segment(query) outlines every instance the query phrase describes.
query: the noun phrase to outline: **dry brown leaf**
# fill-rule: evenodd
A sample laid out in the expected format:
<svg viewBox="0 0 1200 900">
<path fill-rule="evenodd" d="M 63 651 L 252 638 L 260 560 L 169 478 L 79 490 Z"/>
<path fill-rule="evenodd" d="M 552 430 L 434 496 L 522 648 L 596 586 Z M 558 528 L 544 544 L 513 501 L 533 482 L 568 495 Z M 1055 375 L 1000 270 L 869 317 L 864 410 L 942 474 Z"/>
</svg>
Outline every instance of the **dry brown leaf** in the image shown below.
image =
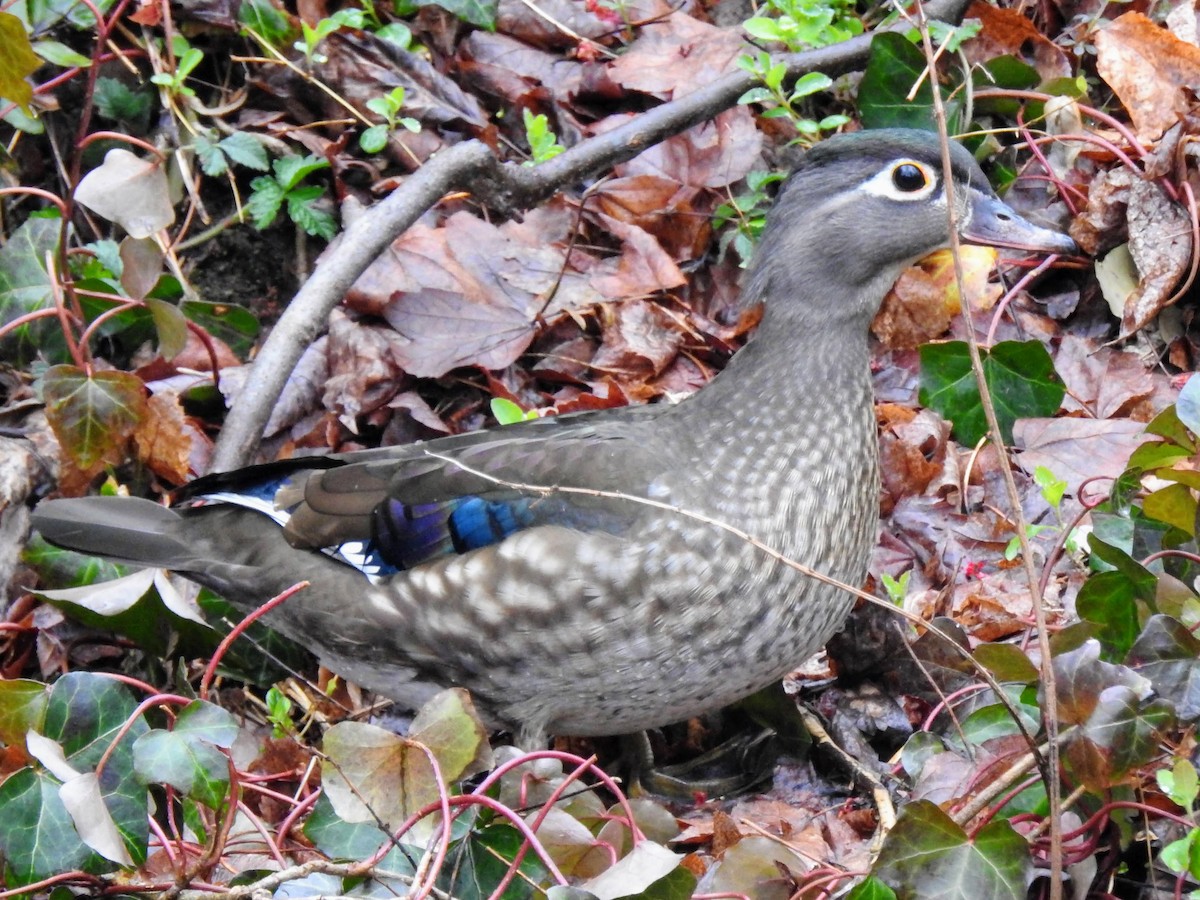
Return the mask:
<svg viewBox="0 0 1200 900">
<path fill-rule="evenodd" d="M 1000 56 L 1012 56 L 1034 67 L 1043 82 L 1072 76 L 1072 65 L 1065 52 L 1051 41 L 1028 19 L 1018 11 L 1001 8 L 976 0 L 967 10 L 966 17 L 978 19 L 982 26 L 980 33 L 963 45 L 963 51 L 970 64 L 982 64 Z"/>
<path fill-rule="evenodd" d="M 1155 141 L 1192 108 L 1194 92 L 1200 87 L 1200 49 L 1179 39 L 1141 13 L 1127 12 L 1097 32 L 1094 39 L 1097 52 L 1097 71 L 1119 97 L 1132 121 L 1138 138 L 1147 143 Z"/>
<path fill-rule="evenodd" d="M 712 853 L 717 856 L 722 855 L 726 850 L 739 842 L 743 836 L 734 819 L 722 810 L 718 809 L 714 813 L 712 823 Z"/>
<path fill-rule="evenodd" d="M 951 319 L 961 308 L 952 256 L 949 250 L 939 250 L 904 271 L 886 298 L 871 327 L 874 333 L 888 349 L 912 349 L 944 333 L 949 326 Z M 1002 292 L 1000 285 L 988 283 L 997 255 L 993 248 L 965 245 L 960 247 L 965 289 L 972 309 L 985 310 L 995 304 Z"/>
<path fill-rule="evenodd" d="M 1138 401 L 1152 394 L 1155 387 L 1154 379 L 1136 352 L 1098 345 L 1097 341 L 1065 333 L 1054 358 L 1055 368 L 1067 390 L 1063 406 L 1069 412 L 1083 412 L 1090 417 L 1105 419 L 1128 415 L 1129 408 Z"/>
<path fill-rule="evenodd" d="M 174 485 L 182 484 L 188 480 L 192 449 L 191 428 L 187 425 L 185 416 L 177 394 L 165 392 L 151 395 L 148 400 L 148 413 L 140 422 L 133 434 L 133 440 L 139 459 L 161 478 Z"/>
<path fill-rule="evenodd" d="M 664 99 L 682 96 L 715 81 L 736 68 L 736 60 L 748 49 L 740 28 L 721 29 L 701 22 L 691 16 L 681 13 L 675 13 L 659 21 L 643 26 L 639 37 L 609 68 L 612 80 L 628 89 L 654 95 Z"/>
<path fill-rule="evenodd" d="M 330 319 L 327 349 L 328 371 L 321 402 L 323 407 L 334 412 L 345 427 L 352 433 L 357 434 L 359 418 L 388 404 L 400 390 L 406 378 L 393 353 L 393 346 L 403 340 L 392 329 L 364 324 L 336 310 Z"/>
<path fill-rule="evenodd" d="M 1145 425 L 1126 419 L 1105 420 L 1070 418 L 1046 419 L 1018 419 L 1013 428 L 1014 446 L 1021 450 L 1017 461 L 1029 473 L 1039 466 L 1043 466 L 1068 483 L 1068 492 L 1076 497 L 1083 481 L 1095 477 L 1116 478 L 1123 472 L 1133 451 L 1145 440 Z"/>
<path fill-rule="evenodd" d="M 650 147 L 617 169 L 623 175 L 649 174 L 697 188 L 721 189 L 738 182 L 754 169 L 764 167 L 762 160 L 763 136 L 747 106 L 739 106 L 722 112 L 714 119 L 703 123 Z M 619 117 L 614 117 L 595 130 L 599 133 L 620 122 Z"/>
<path fill-rule="evenodd" d="M 1139 288 L 1126 302 L 1122 323 L 1122 335 L 1128 335 L 1148 324 L 1162 309 L 1174 301 L 1172 293 L 1190 264 L 1193 250 L 1191 218 L 1180 204 L 1169 199 L 1157 183 L 1141 179 L 1132 184 L 1127 210 L 1130 251 L 1140 277 Z"/>
<path fill-rule="evenodd" d="M 657 238 L 660 244 L 677 260 L 696 259 L 706 251 L 711 235 L 711 220 L 706 210 L 697 209 L 696 202 L 700 197 L 700 189 L 683 185 L 679 181 L 652 174 L 642 174 L 607 180 L 594 196 L 593 202 L 598 210 L 611 217 L 637 226 Z"/>
<path fill-rule="evenodd" d="M 1088 207 L 1072 223 L 1069 230 L 1071 236 L 1087 255 L 1096 256 L 1120 243 L 1125 237 L 1125 213 L 1130 191 L 1138 176 L 1127 168 L 1118 167 L 1104 172 L 1091 184 L 1088 193 Z"/>
<path fill-rule="evenodd" d="M 604 335 L 602 344 L 592 361 L 592 367 L 602 371 L 611 371 L 621 380 L 634 375 L 640 380 L 663 371 L 675 357 L 682 342 L 682 336 L 677 326 L 657 305 L 647 301 L 637 300 L 605 307 Z"/>
<path fill-rule="evenodd" d="M 585 69 L 582 64 L 562 59 L 561 55 L 537 49 L 506 34 L 481 31 L 474 31 L 460 42 L 457 49 L 456 65 L 464 84 L 484 96 L 496 97 L 506 104 L 522 107 L 536 107 L 550 95 L 565 107 L 580 92 Z"/>
</svg>

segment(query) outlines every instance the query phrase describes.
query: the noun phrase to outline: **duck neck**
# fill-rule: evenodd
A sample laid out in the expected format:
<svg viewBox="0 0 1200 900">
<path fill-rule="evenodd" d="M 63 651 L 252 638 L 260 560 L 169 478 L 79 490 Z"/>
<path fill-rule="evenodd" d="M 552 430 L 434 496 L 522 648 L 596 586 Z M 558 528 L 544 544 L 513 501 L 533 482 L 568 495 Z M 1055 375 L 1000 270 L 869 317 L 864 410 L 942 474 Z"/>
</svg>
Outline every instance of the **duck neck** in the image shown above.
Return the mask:
<svg viewBox="0 0 1200 900">
<path fill-rule="evenodd" d="M 785 311 L 769 304 L 756 334 L 733 358 L 725 370 L 685 405 L 698 420 L 711 423 L 709 427 L 736 426 L 750 433 L 762 432 L 766 437 L 792 423 L 840 419 L 847 408 L 870 403 L 870 381 L 868 333 L 869 318 L 864 314 L 847 314 L 822 320 L 794 311 L 805 304 L 786 302 L 792 309 Z"/>
</svg>

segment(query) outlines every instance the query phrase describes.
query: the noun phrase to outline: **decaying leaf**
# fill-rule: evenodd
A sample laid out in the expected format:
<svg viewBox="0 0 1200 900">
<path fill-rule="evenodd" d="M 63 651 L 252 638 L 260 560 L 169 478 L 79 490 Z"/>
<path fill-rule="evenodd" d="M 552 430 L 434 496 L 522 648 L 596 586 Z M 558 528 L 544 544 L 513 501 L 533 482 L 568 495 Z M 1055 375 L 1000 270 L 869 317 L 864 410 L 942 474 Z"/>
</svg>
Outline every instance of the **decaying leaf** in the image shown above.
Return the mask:
<svg viewBox="0 0 1200 900">
<path fill-rule="evenodd" d="M 117 223 L 134 239 L 147 238 L 172 224 L 174 220 L 174 213 L 164 167 L 161 162 L 144 160 L 125 149 L 116 148 L 108 151 L 102 165 L 92 170 L 80 181 L 75 193 L 76 200 L 104 218 Z"/>
<path fill-rule="evenodd" d="M 1142 328 L 1173 300 L 1172 293 L 1189 265 L 1193 251 L 1191 219 L 1180 203 L 1172 202 L 1157 183 L 1142 179 L 1134 182 L 1131 188 L 1127 211 L 1130 250 L 1140 277 L 1138 291 L 1125 302 L 1121 333 L 1127 335 Z"/>
<path fill-rule="evenodd" d="M 949 250 L 941 250 L 927 256 L 916 265 L 905 270 L 886 298 L 871 326 L 873 332 L 884 345 L 892 349 L 911 349 L 942 335 L 949 327 L 951 318 L 962 309 L 952 256 Z M 1002 294 L 1002 286 L 988 282 L 997 257 L 996 251 L 989 247 L 962 245 L 960 251 L 965 288 L 971 310 L 985 310 L 991 308 Z"/>
<path fill-rule="evenodd" d="M 1192 101 L 1188 98 L 1200 80 L 1200 48 L 1184 42 L 1140 12 L 1127 12 L 1096 32 L 1097 70 L 1121 100 L 1132 121 L 1138 138 L 1148 142 L 1155 141 L 1189 111 Z"/>
</svg>

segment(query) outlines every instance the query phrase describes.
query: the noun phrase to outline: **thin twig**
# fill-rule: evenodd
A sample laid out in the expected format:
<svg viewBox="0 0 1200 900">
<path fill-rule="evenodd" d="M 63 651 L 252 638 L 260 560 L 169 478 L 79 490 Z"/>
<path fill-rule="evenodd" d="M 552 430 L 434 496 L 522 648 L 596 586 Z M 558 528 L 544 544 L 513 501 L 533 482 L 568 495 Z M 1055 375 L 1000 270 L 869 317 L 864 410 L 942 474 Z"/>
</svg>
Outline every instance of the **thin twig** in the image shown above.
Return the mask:
<svg viewBox="0 0 1200 900">
<path fill-rule="evenodd" d="M 1062 900 L 1062 879 L 1063 875 L 1061 809 L 1061 783 L 1059 777 L 1059 751 L 1057 697 L 1045 610 L 1026 522 L 1012 469 L 984 373 L 982 359 L 970 309 L 968 304 L 962 311 L 967 324 L 968 348 L 991 439 L 1001 463 L 1000 467 L 1022 551 L 1022 561 L 1038 628 L 1038 640 L 1045 699 L 1044 720 L 1048 738 L 1046 759 L 1042 772 L 1048 794 L 1051 842 L 1050 861 L 1050 900 Z M 965 296 L 964 279 L 958 238 L 957 209 L 953 195 L 953 180 L 945 111 L 936 84 L 932 93 L 935 117 L 942 143 L 943 189 L 945 193 L 952 255 L 959 294 Z M 917 0 L 916 15 L 927 59 L 933 59 L 934 51 L 923 4 Z"/>
</svg>

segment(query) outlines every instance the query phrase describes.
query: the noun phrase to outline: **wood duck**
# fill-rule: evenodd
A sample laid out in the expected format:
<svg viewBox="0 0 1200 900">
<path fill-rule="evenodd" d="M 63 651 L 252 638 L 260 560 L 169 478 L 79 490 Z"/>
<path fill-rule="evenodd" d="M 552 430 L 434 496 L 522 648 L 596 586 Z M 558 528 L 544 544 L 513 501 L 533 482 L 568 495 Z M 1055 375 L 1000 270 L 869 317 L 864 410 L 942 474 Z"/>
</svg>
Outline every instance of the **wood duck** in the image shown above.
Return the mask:
<svg viewBox="0 0 1200 900">
<path fill-rule="evenodd" d="M 819 648 L 842 623 L 853 597 L 798 573 L 728 532 L 674 511 L 609 496 L 530 492 L 511 485 L 565 486 L 640 497 L 734 525 L 795 560 L 852 586 L 863 583 L 877 528 L 878 454 L 869 369 L 868 326 L 890 286 L 907 265 L 948 243 L 947 202 L 937 136 L 912 130 L 877 130 L 832 137 L 808 151 L 779 194 L 746 282 L 749 299 L 766 303 L 755 337 L 710 384 L 683 402 L 552 417 L 405 446 L 281 462 L 205 477 L 188 486 L 186 503 L 171 509 L 133 497 L 44 501 L 34 513 L 34 526 L 54 545 L 129 563 L 174 569 L 245 607 L 257 606 L 302 579 L 312 583 L 268 617 L 274 627 L 311 649 L 335 672 L 414 708 L 446 685 L 466 686 L 492 723 L 517 729 L 526 747 L 550 734 L 616 735 L 671 723 L 732 703 L 781 678 Z M 1071 238 L 1028 222 L 997 198 L 970 152 L 951 145 L 953 193 L 961 236 L 968 241 L 1054 253 L 1075 252 Z"/>
</svg>

